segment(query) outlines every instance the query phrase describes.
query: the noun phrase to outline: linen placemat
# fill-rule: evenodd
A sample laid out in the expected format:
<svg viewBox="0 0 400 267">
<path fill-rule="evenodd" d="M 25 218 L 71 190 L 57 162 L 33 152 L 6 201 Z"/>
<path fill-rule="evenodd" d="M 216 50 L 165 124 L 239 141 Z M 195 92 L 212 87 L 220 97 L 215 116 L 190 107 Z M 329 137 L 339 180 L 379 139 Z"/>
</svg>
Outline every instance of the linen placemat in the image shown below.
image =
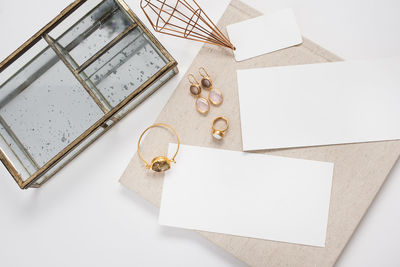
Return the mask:
<svg viewBox="0 0 400 267">
<path fill-rule="evenodd" d="M 271 151 L 260 151 L 259 153 L 330 162 L 335 163 L 326 244 L 324 248 L 242 237 L 216 233 L 196 231 L 250 266 L 330 266 L 334 264 L 347 243 L 400 155 L 400 141 L 377 142 L 275 150 Z M 238 92 L 236 76 L 236 69 L 242 69 L 339 61 L 338 57 L 304 38 L 304 44 L 236 63 L 230 50 L 205 44 L 186 73 L 198 74 L 198 68 L 203 66 L 211 77 L 215 87 L 220 89 L 224 95 L 224 103 L 218 107 L 212 106 L 208 115 L 202 116 L 195 110 L 194 99 L 189 92 L 189 84 L 186 78 L 182 80 L 156 121 L 170 124 L 177 130 L 184 144 L 242 151 Z M 121 183 L 158 207 L 160 206 L 163 181 L 163 175 L 146 170 L 136 154 L 120 179 Z M 233 0 L 230 4 L 219 22 L 219 27 L 226 33 L 225 26 L 237 22 L 255 17 L 262 14 L 237 0 Z M 143 140 L 144 154 L 149 158 L 166 153 L 169 141 L 174 141 L 172 135 L 170 140 L 166 139 L 165 131 L 154 131 Z M 231 126 L 223 142 L 215 141 L 211 135 L 211 124 L 213 119 L 221 115 L 228 117 Z M 260 113 L 260 123 L 268 123 L 263 120 Z M 240 166 L 228 166 L 232 168 L 240 168 Z M 199 161 L 199 169 L 207 166 L 201 166 Z"/>
</svg>

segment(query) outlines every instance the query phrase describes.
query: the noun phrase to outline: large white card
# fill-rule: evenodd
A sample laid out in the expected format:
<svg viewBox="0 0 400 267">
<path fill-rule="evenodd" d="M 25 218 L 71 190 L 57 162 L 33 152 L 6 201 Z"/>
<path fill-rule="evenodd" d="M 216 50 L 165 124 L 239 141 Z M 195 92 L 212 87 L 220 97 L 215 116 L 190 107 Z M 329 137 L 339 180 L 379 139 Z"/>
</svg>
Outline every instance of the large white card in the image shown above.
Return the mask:
<svg viewBox="0 0 400 267">
<path fill-rule="evenodd" d="M 238 71 L 238 81 L 243 148 L 244 151 L 349 143 L 400 139 L 400 60 L 393 59 L 353 61 L 266 68 L 243 70 Z"/>
<path fill-rule="evenodd" d="M 163 225 L 221 233 L 256 238 L 296 243 L 315 246 L 324 246 L 325 242 L 329 208 L 333 168 L 332 163 L 295 159 L 259 154 L 182 145 L 175 165 L 165 175 L 159 219 L 159 223 Z M 170 144 L 169 149 L 172 154 L 176 148 L 176 144 Z"/>
<path fill-rule="evenodd" d="M 292 9 L 283 9 L 272 13 L 227 26 L 227 31 L 231 42 L 236 48 L 234 55 L 236 60 L 240 61 L 282 49 L 302 43 L 302 37 Z"/>
</svg>

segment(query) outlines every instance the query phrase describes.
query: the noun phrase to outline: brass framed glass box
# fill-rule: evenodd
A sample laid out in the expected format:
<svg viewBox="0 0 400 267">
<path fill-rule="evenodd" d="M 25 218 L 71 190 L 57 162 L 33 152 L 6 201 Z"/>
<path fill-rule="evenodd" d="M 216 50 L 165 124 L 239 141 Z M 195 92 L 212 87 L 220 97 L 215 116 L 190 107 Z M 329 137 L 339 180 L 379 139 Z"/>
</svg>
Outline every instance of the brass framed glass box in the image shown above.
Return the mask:
<svg viewBox="0 0 400 267">
<path fill-rule="evenodd" d="M 0 159 L 21 188 L 39 187 L 126 114 L 178 72 L 177 63 L 172 57 L 122 0 L 105 0 L 87 9 L 85 0 L 79 0 L 74 2 L 0 64 L 0 74 L 6 76 L 0 87 Z"/>
</svg>

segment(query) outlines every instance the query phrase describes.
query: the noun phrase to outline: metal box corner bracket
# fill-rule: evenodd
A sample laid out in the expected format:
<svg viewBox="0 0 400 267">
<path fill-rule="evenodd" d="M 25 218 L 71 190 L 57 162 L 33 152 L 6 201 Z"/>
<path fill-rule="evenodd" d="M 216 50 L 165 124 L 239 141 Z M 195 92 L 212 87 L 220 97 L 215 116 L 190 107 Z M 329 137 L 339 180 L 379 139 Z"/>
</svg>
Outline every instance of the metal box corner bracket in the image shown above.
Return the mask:
<svg viewBox="0 0 400 267">
<path fill-rule="evenodd" d="M 8 57 L 0 63 L 0 72 L 12 71 L 0 86 L 0 160 L 21 188 L 39 187 L 101 135 L 178 72 L 177 63 L 172 57 L 122 0 L 104 0 L 85 11 L 90 1 L 78 0 L 71 4 L 55 18 Z M 16 71 L 12 70 L 17 65 Z"/>
</svg>

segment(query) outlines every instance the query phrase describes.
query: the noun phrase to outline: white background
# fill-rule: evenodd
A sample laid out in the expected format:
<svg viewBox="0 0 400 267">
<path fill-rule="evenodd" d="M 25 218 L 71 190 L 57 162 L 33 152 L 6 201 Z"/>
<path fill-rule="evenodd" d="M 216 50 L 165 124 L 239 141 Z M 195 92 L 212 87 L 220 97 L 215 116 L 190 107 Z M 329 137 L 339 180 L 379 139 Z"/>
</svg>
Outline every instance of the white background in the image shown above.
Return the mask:
<svg viewBox="0 0 400 267">
<path fill-rule="evenodd" d="M 119 184 L 118 179 L 135 151 L 136 140 L 141 130 L 152 123 L 172 92 L 201 45 L 194 43 L 159 36 L 162 41 L 179 62 L 182 72 L 170 82 L 83 153 L 40 190 L 20 191 L 4 167 L 0 165 L 0 266 L 202 266 L 241 266 L 240 262 L 211 243 L 190 231 L 158 226 L 157 221 L 158 210 L 142 199 Z M 301 1 L 254 0 L 246 2 L 266 12 L 283 7 L 293 7 L 303 35 L 344 58 L 351 59 L 400 56 L 400 2 L 396 0 L 341 0 L 331 1 L 305 0 Z M 400 256 L 398 252 L 400 245 L 400 214 L 397 209 L 400 199 L 400 168 L 398 163 L 338 262 L 338 266 L 400 266 Z M 0 0 L 0 59 L 4 58 L 50 20 L 68 4 L 64 0 L 12 1 Z M 226 0 L 201 0 L 201 4 L 213 18 L 221 13 Z M 143 18 L 138 0 L 127 0 L 128 4 Z"/>
</svg>

